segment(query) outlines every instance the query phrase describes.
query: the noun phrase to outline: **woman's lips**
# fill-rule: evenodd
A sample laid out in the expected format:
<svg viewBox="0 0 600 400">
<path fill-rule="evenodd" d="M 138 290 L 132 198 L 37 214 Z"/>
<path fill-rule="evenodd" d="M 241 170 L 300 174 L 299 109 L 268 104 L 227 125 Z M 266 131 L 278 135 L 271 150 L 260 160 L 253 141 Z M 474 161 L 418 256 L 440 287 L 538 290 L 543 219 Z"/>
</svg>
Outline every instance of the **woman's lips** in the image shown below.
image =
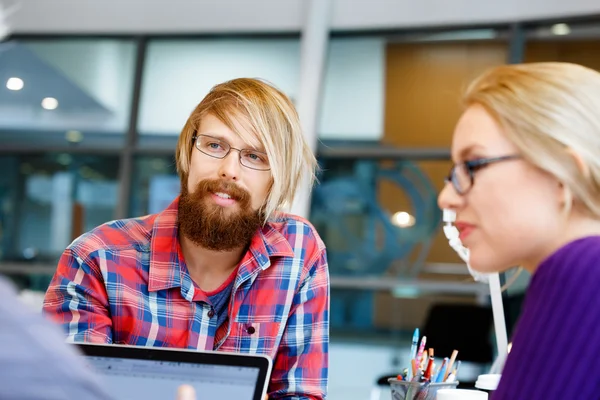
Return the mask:
<svg viewBox="0 0 600 400">
<path fill-rule="evenodd" d="M 465 240 L 473 231 L 476 227 L 472 224 L 467 223 L 459 221 L 455 223 L 456 228 L 459 230 L 459 238 L 461 242 Z"/>
</svg>

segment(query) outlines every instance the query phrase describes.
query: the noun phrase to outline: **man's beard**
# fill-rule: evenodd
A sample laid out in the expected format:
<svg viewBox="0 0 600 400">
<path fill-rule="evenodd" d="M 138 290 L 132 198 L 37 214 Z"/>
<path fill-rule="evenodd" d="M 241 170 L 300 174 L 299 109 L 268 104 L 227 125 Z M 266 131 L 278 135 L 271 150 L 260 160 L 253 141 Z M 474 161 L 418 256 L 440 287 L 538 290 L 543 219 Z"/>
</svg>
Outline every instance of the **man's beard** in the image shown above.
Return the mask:
<svg viewBox="0 0 600 400">
<path fill-rule="evenodd" d="M 193 193 L 188 193 L 187 182 L 183 180 L 178 210 L 179 231 L 195 244 L 204 248 L 217 251 L 228 251 L 247 246 L 259 228 L 262 220 L 260 212 L 251 209 L 250 194 L 233 183 L 223 181 L 206 179 L 199 182 Z M 233 210 L 235 206 L 229 207 L 224 207 L 212 202 L 210 195 L 218 192 L 227 193 L 237 202 L 238 210 Z"/>
</svg>

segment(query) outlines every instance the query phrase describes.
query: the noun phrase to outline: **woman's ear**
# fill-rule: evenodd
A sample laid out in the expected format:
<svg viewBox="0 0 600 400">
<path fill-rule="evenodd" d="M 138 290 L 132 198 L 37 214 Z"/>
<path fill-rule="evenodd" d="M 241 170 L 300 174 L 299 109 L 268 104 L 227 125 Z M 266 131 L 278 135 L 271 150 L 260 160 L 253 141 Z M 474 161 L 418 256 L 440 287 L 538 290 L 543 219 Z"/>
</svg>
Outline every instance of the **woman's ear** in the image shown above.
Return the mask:
<svg viewBox="0 0 600 400">
<path fill-rule="evenodd" d="M 578 171 L 585 179 L 589 179 L 591 175 L 590 167 L 583 158 L 580 153 L 569 147 L 565 150 L 572 158 Z M 562 199 L 561 203 L 563 207 L 563 210 L 567 216 L 572 209 L 574 200 L 573 194 L 569 187 L 561 182 Z"/>
<path fill-rule="evenodd" d="M 573 159 L 580 173 L 587 179 L 590 177 L 590 169 L 589 167 L 581 155 L 581 154 L 569 147 L 565 150 Z"/>
</svg>

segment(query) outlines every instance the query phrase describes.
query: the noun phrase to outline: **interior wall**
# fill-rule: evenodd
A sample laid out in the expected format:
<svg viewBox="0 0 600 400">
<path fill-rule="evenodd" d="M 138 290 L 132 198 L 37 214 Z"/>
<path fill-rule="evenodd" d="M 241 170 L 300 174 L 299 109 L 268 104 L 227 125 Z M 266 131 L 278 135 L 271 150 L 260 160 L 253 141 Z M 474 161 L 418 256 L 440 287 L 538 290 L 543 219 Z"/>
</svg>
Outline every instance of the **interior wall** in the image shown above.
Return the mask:
<svg viewBox="0 0 600 400">
<path fill-rule="evenodd" d="M 460 95 L 471 80 L 488 68 L 506 63 L 508 56 L 508 43 L 496 41 L 476 42 L 392 43 L 387 45 L 386 52 L 384 130 L 382 142 L 401 147 L 450 148 L 453 128 L 461 113 Z M 554 40 L 528 40 L 525 47 L 524 62 L 560 61 L 577 63 L 600 71 L 600 40 L 576 40 L 561 38 Z M 443 233 L 438 231 L 427 261 L 432 262 L 461 262 L 448 245 Z M 399 196 L 393 185 L 381 185 L 379 195 L 382 205 L 389 210 L 409 210 L 410 206 L 404 196 Z M 418 162 L 439 191 L 443 186 L 443 181 L 451 166 L 450 162 L 436 161 Z"/>
<path fill-rule="evenodd" d="M 600 71 L 600 40 L 554 40 L 552 41 L 531 41 L 527 42 L 525 52 L 525 62 L 559 61 L 576 63 Z"/>
<path fill-rule="evenodd" d="M 386 80 L 383 143 L 401 147 L 449 148 L 455 124 L 461 113 L 460 94 L 471 80 L 488 68 L 506 63 L 508 47 L 507 42 L 484 42 L 390 43 L 386 50 Z M 460 262 L 457 256 L 448 245 L 443 234 L 440 230 L 434 241 L 427 262 Z M 427 161 L 418 163 L 439 191 L 451 166 L 449 161 Z M 380 200 L 386 209 L 411 209 L 405 199 L 393 194 L 393 188 L 382 186 L 380 190 Z"/>
</svg>

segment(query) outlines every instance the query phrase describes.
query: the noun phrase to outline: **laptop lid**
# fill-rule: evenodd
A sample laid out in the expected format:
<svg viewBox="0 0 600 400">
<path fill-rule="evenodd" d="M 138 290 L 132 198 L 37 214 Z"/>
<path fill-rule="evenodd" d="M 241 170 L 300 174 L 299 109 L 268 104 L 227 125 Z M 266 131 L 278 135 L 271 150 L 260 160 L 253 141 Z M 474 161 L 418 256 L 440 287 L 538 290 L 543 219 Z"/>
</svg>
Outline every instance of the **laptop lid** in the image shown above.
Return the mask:
<svg viewBox="0 0 600 400">
<path fill-rule="evenodd" d="M 264 400 L 273 363 L 269 357 L 261 355 L 251 355 L 210 351 L 132 346 L 108 344 L 75 343 L 84 356 L 88 365 L 98 373 L 108 392 L 116 399 L 131 400 L 136 399 L 155 400 L 175 399 L 178 387 L 184 384 L 194 386 L 198 399 Z"/>
</svg>

